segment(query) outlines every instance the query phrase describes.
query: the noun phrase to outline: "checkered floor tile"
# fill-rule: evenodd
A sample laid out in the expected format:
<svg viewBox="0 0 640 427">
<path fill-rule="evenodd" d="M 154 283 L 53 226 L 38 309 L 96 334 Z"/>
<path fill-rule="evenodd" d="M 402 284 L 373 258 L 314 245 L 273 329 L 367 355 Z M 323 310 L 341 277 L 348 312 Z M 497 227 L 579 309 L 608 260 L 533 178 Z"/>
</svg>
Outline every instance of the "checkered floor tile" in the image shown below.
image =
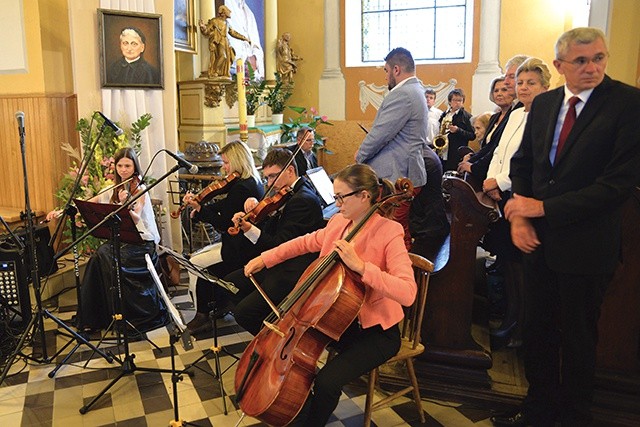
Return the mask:
<svg viewBox="0 0 640 427">
<path fill-rule="evenodd" d="M 6 380 L 0 387 L 0 426 L 165 426 L 175 419 L 172 375 L 166 372 L 171 370 L 170 336 L 167 327 L 146 333 L 146 339 L 129 343 L 129 350 L 136 357 L 123 363 L 109 362 L 83 343 L 53 375 L 52 371 L 71 351 L 76 342 L 62 350 L 52 363 L 40 363 L 21 356 L 17 357 Z M 179 343 L 175 345 L 175 363 L 178 370 L 192 365 L 176 384 L 179 418 L 199 426 L 229 427 L 237 425 L 242 413 L 234 403 L 234 377 L 236 357 L 240 356 L 251 336 L 235 324 L 232 315 L 218 321 L 219 344 L 224 351 L 219 352 L 220 372 L 216 371 L 215 355 L 212 350 L 213 341 L 211 336 L 199 337 L 192 350 L 186 351 Z M 423 406 L 428 415 L 425 423 L 420 423 L 412 402 L 405 399 L 390 407 L 374 412 L 372 425 L 384 427 L 403 426 L 491 426 L 489 409 L 423 399 Z M 365 380 L 359 380 L 345 388 L 342 398 L 328 425 L 332 427 L 353 427 L 362 425 L 365 396 Z M 45 321 L 47 350 L 50 357 L 70 339 L 58 333 L 63 329 L 49 317 Z M 53 314 L 68 325 L 75 310 L 75 297 L 69 293 L 61 295 L 59 309 Z M 174 293 L 172 301 L 181 311 L 186 321 L 191 319 L 195 312 L 184 287 Z M 99 347 L 105 354 L 122 359 L 125 353 L 122 345 L 109 333 Z M 256 426 L 265 425 L 254 419 L 244 417 L 239 426 Z M 39 350 L 39 344 L 24 349 L 24 354 Z M 94 346 L 99 346 L 93 339 L 89 342 Z M 231 395 L 223 397 L 223 391 Z"/>
</svg>

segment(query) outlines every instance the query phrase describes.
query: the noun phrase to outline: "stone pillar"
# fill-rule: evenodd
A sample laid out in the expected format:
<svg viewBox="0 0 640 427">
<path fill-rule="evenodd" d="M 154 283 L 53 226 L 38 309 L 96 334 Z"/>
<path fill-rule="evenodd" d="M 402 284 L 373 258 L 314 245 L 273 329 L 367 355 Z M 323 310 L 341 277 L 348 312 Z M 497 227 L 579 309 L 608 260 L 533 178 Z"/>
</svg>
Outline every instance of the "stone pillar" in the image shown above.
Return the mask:
<svg viewBox="0 0 640 427">
<path fill-rule="evenodd" d="M 340 0 L 324 0 L 324 62 L 325 66 L 319 82 L 319 110 L 323 115 L 327 115 L 330 120 L 345 120 L 346 110 L 345 106 L 346 102 L 346 97 L 345 80 L 341 70 L 340 63 Z"/>
<path fill-rule="evenodd" d="M 278 13 L 277 0 L 265 0 L 265 44 L 264 48 L 265 70 L 265 79 L 271 81 L 275 81 L 276 63 L 275 53 L 278 36 Z"/>
<path fill-rule="evenodd" d="M 200 70 L 199 77 L 204 78 L 208 77 L 208 70 L 210 57 L 208 37 L 203 36 L 199 28 L 199 19 L 202 19 L 205 23 L 210 19 L 216 17 L 215 2 L 212 0 L 200 0 L 200 14 L 196 16 L 196 21 L 197 31 L 200 43 L 200 48 L 197 54 L 200 60 Z"/>
<path fill-rule="evenodd" d="M 493 111 L 496 107 L 489 99 L 489 92 L 491 81 L 502 72 L 499 62 L 500 16 L 501 0 L 482 0 L 481 5 L 479 60 L 478 65 L 472 79 L 472 114 L 475 115 L 488 111 Z"/>
</svg>

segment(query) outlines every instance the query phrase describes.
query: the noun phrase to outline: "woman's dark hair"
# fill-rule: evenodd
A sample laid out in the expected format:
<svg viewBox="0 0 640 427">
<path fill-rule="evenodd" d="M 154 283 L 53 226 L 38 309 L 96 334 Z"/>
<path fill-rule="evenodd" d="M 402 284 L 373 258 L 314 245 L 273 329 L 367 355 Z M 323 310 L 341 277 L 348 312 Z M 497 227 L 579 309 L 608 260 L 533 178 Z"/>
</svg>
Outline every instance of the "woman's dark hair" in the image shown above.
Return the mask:
<svg viewBox="0 0 640 427">
<path fill-rule="evenodd" d="M 120 184 L 123 180 L 117 172 L 117 163 L 123 158 L 127 158 L 132 160 L 134 165 L 134 172 L 133 177 L 140 177 L 142 170 L 135 151 L 132 147 L 126 147 L 117 151 L 114 156 L 115 180 L 115 184 Z M 115 204 L 118 200 L 117 193 L 119 192 L 115 189 L 111 197 L 111 202 Z"/>
<path fill-rule="evenodd" d="M 378 178 L 375 172 L 370 166 L 363 164 L 352 164 L 341 170 L 334 178 L 343 182 L 353 191 L 365 191 L 369 193 L 372 205 L 377 202 L 382 198 L 386 197 L 394 192 L 394 186 L 389 180 Z M 389 204 L 389 207 L 381 210 L 381 214 L 386 217 L 390 217 L 393 213 L 393 206 Z"/>
</svg>

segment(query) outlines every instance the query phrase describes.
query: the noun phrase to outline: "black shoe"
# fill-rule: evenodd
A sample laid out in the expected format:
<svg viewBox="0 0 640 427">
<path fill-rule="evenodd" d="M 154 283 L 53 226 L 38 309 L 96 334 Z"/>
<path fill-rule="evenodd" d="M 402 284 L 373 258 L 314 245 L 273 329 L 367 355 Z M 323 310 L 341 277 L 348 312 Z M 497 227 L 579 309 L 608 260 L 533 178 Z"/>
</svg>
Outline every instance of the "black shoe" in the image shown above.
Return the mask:
<svg viewBox="0 0 640 427">
<path fill-rule="evenodd" d="M 494 425 L 499 426 L 529 426 L 533 425 L 526 413 L 522 411 L 518 411 L 517 413 L 504 414 L 499 416 L 493 416 L 489 419 Z"/>
<path fill-rule="evenodd" d="M 193 329 L 189 329 L 191 335 L 198 335 L 211 332 L 213 331 L 213 326 L 211 322 L 212 321 L 207 321 L 207 322 Z"/>
<path fill-rule="evenodd" d="M 195 330 L 206 324 L 210 322 L 210 321 L 207 315 L 203 313 L 196 313 L 195 317 L 186 325 L 190 332 L 193 334 Z"/>
</svg>

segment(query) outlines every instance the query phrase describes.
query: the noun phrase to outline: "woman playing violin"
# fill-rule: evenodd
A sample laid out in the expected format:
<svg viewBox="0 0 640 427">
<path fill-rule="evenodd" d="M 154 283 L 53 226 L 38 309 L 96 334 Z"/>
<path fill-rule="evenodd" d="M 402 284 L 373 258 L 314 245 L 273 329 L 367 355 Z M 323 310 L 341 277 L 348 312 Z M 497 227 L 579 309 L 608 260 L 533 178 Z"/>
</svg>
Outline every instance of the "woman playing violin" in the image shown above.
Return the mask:
<svg viewBox="0 0 640 427">
<path fill-rule="evenodd" d="M 227 274 L 243 266 L 250 257 L 238 250 L 227 230 L 233 224 L 231 220 L 233 214 L 243 209 L 245 201 L 249 198 L 262 198 L 264 191 L 261 182 L 260 174 L 256 168 L 252 155 L 248 147 L 242 141 L 234 141 L 225 145 L 219 152 L 223 162 L 223 168 L 227 176 L 237 172 L 239 178 L 225 185 L 224 190 L 226 197 L 211 203 L 203 205 L 196 201 L 197 197 L 189 192 L 184 196 L 183 201 L 193 208 L 191 215 L 194 220 L 210 223 L 217 230 L 222 233 L 221 241 L 208 246 L 198 251 L 190 257 L 190 261 L 195 265 L 202 268 L 208 268 L 210 273 L 218 277 L 223 277 Z M 195 317 L 188 325 L 191 332 L 196 333 L 205 332 L 211 325 L 207 315 L 210 310 L 208 303 L 213 299 L 213 284 L 198 279 L 195 275 L 189 273 L 189 287 L 193 296 L 197 311 Z"/>
<path fill-rule="evenodd" d="M 129 206 L 131 216 L 144 242 L 140 245 L 121 243 L 120 251 L 122 272 L 121 281 L 126 319 L 142 332 L 153 329 L 166 323 L 167 317 L 166 308 L 155 291 L 155 285 L 149 274 L 129 274 L 134 270 L 146 272 L 145 253 L 156 259 L 156 245 L 160 240 L 160 234 L 157 227 L 149 195 L 145 194 Z M 77 319 L 77 326 L 83 330 L 98 330 L 108 326 L 112 319 L 113 295 L 110 289 L 113 282 L 113 273 L 112 250 L 110 242 L 106 242 L 97 249 L 88 262 L 82 282 L 80 308 Z M 122 204 L 138 192 L 144 190 L 144 184 L 140 183 L 141 168 L 133 147 L 119 149 L 114 156 L 116 174 L 114 190 L 101 193 L 88 201 L 100 203 Z M 52 211 L 46 216 L 49 220 L 59 215 L 60 211 Z"/>
<path fill-rule="evenodd" d="M 284 188 L 289 188 L 293 191 L 284 204 L 264 219 L 260 213 L 255 224 L 239 220 L 258 203 L 256 199 L 247 201 L 244 212 L 239 212 L 234 215 L 234 222 L 238 223 L 241 232 L 234 241 L 242 246 L 242 253 L 248 256 L 243 264 L 262 252 L 294 238 L 314 231 L 324 226 L 321 203 L 311 183 L 304 177 L 299 177 L 295 161 L 291 162 L 292 153 L 288 149 L 276 148 L 268 152 L 263 162 L 263 174 L 268 184 L 277 194 Z M 270 308 L 248 278 L 244 276 L 243 270 L 241 266 L 235 271 L 227 276 L 225 280 L 232 282 L 240 289 L 236 295 L 225 292 L 225 297 L 236 305 L 233 311 L 236 322 L 246 330 L 255 335 L 260 329 L 263 320 L 270 312 Z M 260 273 L 256 278 L 270 299 L 277 304 L 292 290 L 301 274 L 317 256 L 308 254 L 291 259 L 275 268 Z"/>
<path fill-rule="evenodd" d="M 400 333 L 397 325 L 404 317 L 402 306 L 409 306 L 414 300 L 417 289 L 410 260 L 404 244 L 404 232 L 400 224 L 375 212 L 351 242 L 343 240 L 355 224 L 359 223 L 376 201 L 394 190 L 388 180 L 379 180 L 373 170 L 368 165 L 354 164 L 340 171 L 334 181 L 335 198 L 341 212 L 333 216 L 325 228 L 289 241 L 263 253 L 249 262 L 243 272 L 248 276 L 302 254 L 319 252 L 322 257 L 335 250 L 344 264 L 359 276 L 365 287 L 365 298 L 357 319 L 333 346 L 339 353 L 326 364 L 317 374 L 311 394 L 301 411 L 291 425 L 309 426 L 324 426 L 337 405 L 343 386 L 386 361 L 397 353 L 400 347 Z M 387 217 L 392 212 L 384 212 Z"/>
</svg>

